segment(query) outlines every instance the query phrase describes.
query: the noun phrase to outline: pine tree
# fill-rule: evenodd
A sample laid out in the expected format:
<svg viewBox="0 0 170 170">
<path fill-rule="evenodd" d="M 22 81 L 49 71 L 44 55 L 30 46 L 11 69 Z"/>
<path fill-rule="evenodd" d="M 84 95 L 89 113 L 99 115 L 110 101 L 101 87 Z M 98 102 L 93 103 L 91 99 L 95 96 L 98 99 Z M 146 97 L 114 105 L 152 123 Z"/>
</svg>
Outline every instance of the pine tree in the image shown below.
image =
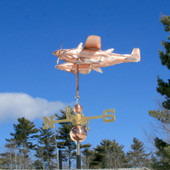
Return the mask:
<svg viewBox="0 0 170 170">
<path fill-rule="evenodd" d="M 13 124 L 15 133 L 11 133 L 11 136 L 13 136 L 13 138 L 9 140 L 11 140 L 15 141 L 16 144 L 19 149 L 19 154 L 22 156 L 23 160 L 19 162 L 23 164 L 23 167 L 20 167 L 25 169 L 30 167 L 30 161 L 29 152 L 35 148 L 35 145 L 32 140 L 36 138 L 37 137 L 36 135 L 39 130 L 36 128 L 35 127 L 34 122 L 32 122 L 28 120 L 23 117 L 18 119 L 18 124 Z"/>
<path fill-rule="evenodd" d="M 160 169 L 169 170 L 170 168 L 170 144 L 169 144 L 158 138 L 155 139 L 155 144 L 158 149 L 156 153 L 157 157 L 158 155 L 159 161 L 155 161 L 153 165 L 153 168 L 156 169 Z"/>
<path fill-rule="evenodd" d="M 57 159 L 56 148 L 56 140 L 54 132 L 52 132 L 52 129 L 46 129 L 40 128 L 40 135 L 38 135 L 38 143 L 36 148 L 36 152 L 35 156 L 39 159 L 34 162 L 34 166 L 39 169 L 52 169 L 57 168 L 56 159 Z"/>
<path fill-rule="evenodd" d="M 10 169 L 17 169 L 19 161 L 20 156 L 18 155 L 17 151 L 18 151 L 16 143 L 17 142 L 13 139 L 6 139 L 7 143 L 6 142 L 5 147 L 7 151 L 5 153 L 1 153 L 0 156 L 1 156 L 0 161 L 1 159 L 2 163 L 0 163 L 3 167 L 8 167 Z"/>
<path fill-rule="evenodd" d="M 82 152 L 83 156 L 82 155 L 83 167 L 84 169 L 88 169 L 91 168 L 90 164 L 94 157 L 94 151 L 90 149 L 91 145 L 92 144 L 87 144 L 82 146 L 81 144 L 81 148 L 84 148 Z"/>
<path fill-rule="evenodd" d="M 165 96 L 165 101 L 163 103 L 163 107 L 166 109 L 170 110 L 170 79 L 168 79 L 168 82 L 164 82 L 163 80 L 158 77 L 158 86 L 157 90 L 161 95 Z M 160 58 L 163 66 L 164 64 L 170 71 L 170 42 L 166 41 L 162 41 L 162 45 L 164 46 L 165 50 L 165 52 L 164 52 L 160 50 L 159 51 Z M 165 27 L 165 31 L 169 33 L 170 33 L 170 16 L 165 16 L 163 15 L 161 20 L 160 20 L 164 26 Z M 170 40 L 170 34 L 168 37 L 168 40 Z"/>
<path fill-rule="evenodd" d="M 13 159 L 14 155 L 13 154 L 9 152 L 4 152 L 6 153 L 1 153 L 0 156 L 0 168 L 3 169 L 13 169 L 14 167 Z"/>
<path fill-rule="evenodd" d="M 132 167 L 136 168 L 139 167 L 147 167 L 148 165 L 149 158 L 148 160 L 148 158 L 149 154 L 146 154 L 144 149 L 143 142 L 140 141 L 136 138 L 133 139 L 133 145 L 132 143 L 131 148 L 132 150 L 127 153 L 127 156 L 129 160 L 129 166 Z"/>
<path fill-rule="evenodd" d="M 163 108 L 162 110 L 150 111 L 149 110 L 149 115 L 153 117 L 162 123 L 162 125 L 165 131 L 169 134 L 170 130 L 169 128 L 170 122 L 170 80 L 169 78 L 167 82 L 165 82 L 160 78 L 158 76 L 158 83 L 157 92 L 164 96 L 164 100 L 162 104 Z M 158 160 L 158 161 L 153 164 L 153 167 L 158 169 L 163 167 L 166 166 L 166 167 L 169 166 L 168 169 L 170 169 L 170 164 L 167 164 L 167 162 L 170 162 L 170 146 L 168 143 L 157 137 L 156 139 L 155 137 L 155 145 L 157 149 L 156 156 L 157 154 Z M 166 41 L 162 41 L 162 45 L 164 46 L 165 50 L 165 52 L 159 50 L 159 54 L 162 65 L 166 66 L 168 69 L 169 71 L 170 67 L 170 42 Z M 170 33 L 170 16 L 165 16 L 163 15 L 160 21 L 164 26 L 166 32 Z M 170 40 L 170 34 L 168 37 L 168 40 Z"/>
<path fill-rule="evenodd" d="M 160 110 L 156 111 L 149 111 L 149 114 L 153 117 L 154 117 L 163 122 L 165 122 L 170 123 L 170 111 L 169 113 L 170 107 L 170 79 L 168 79 L 168 82 L 164 82 L 158 75 L 158 83 L 157 92 L 161 94 L 161 95 L 165 97 L 165 101 L 163 101 L 162 105 L 164 109 L 162 112 Z M 164 46 L 165 50 L 165 52 L 159 50 L 159 54 L 162 65 L 166 66 L 169 70 L 170 68 L 170 42 L 166 41 L 162 41 L 162 45 Z M 170 33 L 170 16 L 165 16 L 163 15 L 161 20 L 160 20 L 164 26 L 166 32 Z M 168 40 L 170 40 L 170 34 L 168 37 Z"/>
<path fill-rule="evenodd" d="M 72 127 L 73 127 L 72 123 L 67 122 L 65 123 L 60 123 L 60 127 L 56 130 L 57 134 L 56 136 L 57 142 L 57 146 L 58 148 L 63 150 L 63 160 L 66 161 L 68 160 L 69 162 L 69 169 L 71 169 L 71 160 L 74 159 L 75 159 L 75 154 L 74 152 L 76 148 L 76 146 L 75 142 L 73 142 L 70 138 L 69 134 Z M 61 115 L 56 114 L 55 116 L 56 116 L 58 120 L 65 119 L 66 119 L 66 115 L 65 111 L 61 110 Z M 73 110 L 71 113 L 72 114 L 74 114 Z"/>
<path fill-rule="evenodd" d="M 124 146 L 123 145 L 119 145 L 115 140 L 111 141 L 112 140 L 101 140 L 103 141 L 99 143 L 101 144 L 96 146 L 98 147 L 94 148 L 95 152 L 93 161 L 91 163 L 92 167 L 95 168 L 120 168 L 126 166 L 124 165 L 125 161 L 125 154 L 123 150 L 122 150 Z"/>
</svg>

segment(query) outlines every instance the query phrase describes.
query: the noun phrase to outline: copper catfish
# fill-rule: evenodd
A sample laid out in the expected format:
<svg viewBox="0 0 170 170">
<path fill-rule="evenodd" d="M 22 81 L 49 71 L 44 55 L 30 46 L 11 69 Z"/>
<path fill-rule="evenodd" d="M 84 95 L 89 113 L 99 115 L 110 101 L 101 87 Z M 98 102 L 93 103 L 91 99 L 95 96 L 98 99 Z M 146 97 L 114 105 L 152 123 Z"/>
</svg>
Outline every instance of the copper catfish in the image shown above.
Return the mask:
<svg viewBox="0 0 170 170">
<path fill-rule="evenodd" d="M 63 49 L 57 50 L 52 53 L 57 56 L 58 56 L 58 58 L 56 68 L 61 70 L 65 70 L 65 71 L 74 73 L 75 74 L 77 67 L 77 63 L 79 66 L 79 72 L 83 74 L 87 74 L 91 72 L 91 70 L 94 70 L 98 72 L 102 73 L 102 71 L 100 67 L 104 67 L 111 66 L 117 64 L 131 62 L 139 62 L 140 60 L 140 50 L 139 48 L 135 48 L 133 49 L 131 54 L 120 54 L 112 53 L 114 49 L 110 49 L 102 51 L 101 48 L 101 39 L 99 36 L 91 35 L 89 35 L 85 43 L 84 48 L 82 43 L 79 44 L 77 48 L 73 49 Z M 58 64 L 60 58 L 62 60 L 66 63 L 60 64 Z"/>
</svg>

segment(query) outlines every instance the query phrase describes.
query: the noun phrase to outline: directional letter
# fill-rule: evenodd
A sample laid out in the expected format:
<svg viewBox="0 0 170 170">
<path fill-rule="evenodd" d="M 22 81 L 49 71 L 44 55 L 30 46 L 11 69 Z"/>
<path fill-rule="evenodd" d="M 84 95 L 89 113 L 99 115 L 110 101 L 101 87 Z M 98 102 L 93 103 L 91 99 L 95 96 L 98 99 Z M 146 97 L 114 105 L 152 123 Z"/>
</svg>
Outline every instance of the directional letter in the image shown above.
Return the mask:
<svg viewBox="0 0 170 170">
<path fill-rule="evenodd" d="M 107 117 L 104 118 L 104 121 L 105 123 L 115 121 L 115 115 L 111 114 L 107 115 L 108 112 L 113 113 L 115 113 L 115 109 L 107 109 L 109 110 L 104 110 L 103 115 Z M 111 119 L 106 118 L 108 117 L 111 117 Z"/>
<path fill-rule="evenodd" d="M 54 128 L 54 123 L 55 123 L 54 118 L 55 116 L 50 116 L 50 119 L 48 119 L 48 117 L 43 117 L 44 120 L 44 126 L 43 126 L 43 129 L 48 129 L 48 126 L 47 125 L 49 125 L 50 128 Z M 50 120 L 51 119 L 51 120 Z"/>
</svg>

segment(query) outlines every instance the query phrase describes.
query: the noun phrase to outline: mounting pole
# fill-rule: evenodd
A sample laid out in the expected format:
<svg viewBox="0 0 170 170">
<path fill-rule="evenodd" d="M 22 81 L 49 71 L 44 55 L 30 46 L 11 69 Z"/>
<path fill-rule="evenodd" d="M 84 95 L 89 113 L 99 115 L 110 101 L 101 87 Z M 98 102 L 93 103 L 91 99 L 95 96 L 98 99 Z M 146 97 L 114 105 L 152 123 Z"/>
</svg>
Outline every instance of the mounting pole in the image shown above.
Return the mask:
<svg viewBox="0 0 170 170">
<path fill-rule="evenodd" d="M 62 169 L 62 150 L 59 150 L 59 169 Z"/>
<path fill-rule="evenodd" d="M 77 149 L 76 158 L 76 162 L 77 166 L 76 167 L 77 169 L 81 169 L 81 161 L 80 148 L 80 142 L 77 142 L 77 147 L 76 145 Z"/>
<path fill-rule="evenodd" d="M 79 64 L 77 62 L 77 68 L 76 81 L 76 88 L 77 86 L 76 92 L 77 104 L 79 104 L 79 97 L 80 99 L 79 94 Z"/>
<path fill-rule="evenodd" d="M 81 169 L 81 162 L 80 147 L 80 142 L 76 142 L 77 153 L 76 154 L 76 165 L 77 163 L 76 167 L 77 169 Z M 77 68 L 76 81 L 76 85 L 77 87 L 76 92 L 77 104 L 79 104 L 79 97 L 80 99 L 79 94 L 79 65 L 77 62 Z M 78 114 L 80 113 L 75 113 Z"/>
</svg>

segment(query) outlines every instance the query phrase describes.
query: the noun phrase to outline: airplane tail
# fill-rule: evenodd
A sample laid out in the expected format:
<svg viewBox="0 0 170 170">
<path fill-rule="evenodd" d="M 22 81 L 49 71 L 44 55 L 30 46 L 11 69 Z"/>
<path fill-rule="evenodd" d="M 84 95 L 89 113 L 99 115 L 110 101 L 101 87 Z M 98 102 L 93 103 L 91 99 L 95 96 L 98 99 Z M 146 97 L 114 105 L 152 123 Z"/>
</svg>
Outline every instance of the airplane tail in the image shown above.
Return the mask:
<svg viewBox="0 0 170 170">
<path fill-rule="evenodd" d="M 135 62 L 139 62 L 141 60 L 140 49 L 139 48 L 135 48 L 132 50 L 131 57 L 133 57 L 135 60 Z"/>
<path fill-rule="evenodd" d="M 77 49 L 83 49 L 83 43 L 81 42 L 77 47 Z"/>
</svg>

